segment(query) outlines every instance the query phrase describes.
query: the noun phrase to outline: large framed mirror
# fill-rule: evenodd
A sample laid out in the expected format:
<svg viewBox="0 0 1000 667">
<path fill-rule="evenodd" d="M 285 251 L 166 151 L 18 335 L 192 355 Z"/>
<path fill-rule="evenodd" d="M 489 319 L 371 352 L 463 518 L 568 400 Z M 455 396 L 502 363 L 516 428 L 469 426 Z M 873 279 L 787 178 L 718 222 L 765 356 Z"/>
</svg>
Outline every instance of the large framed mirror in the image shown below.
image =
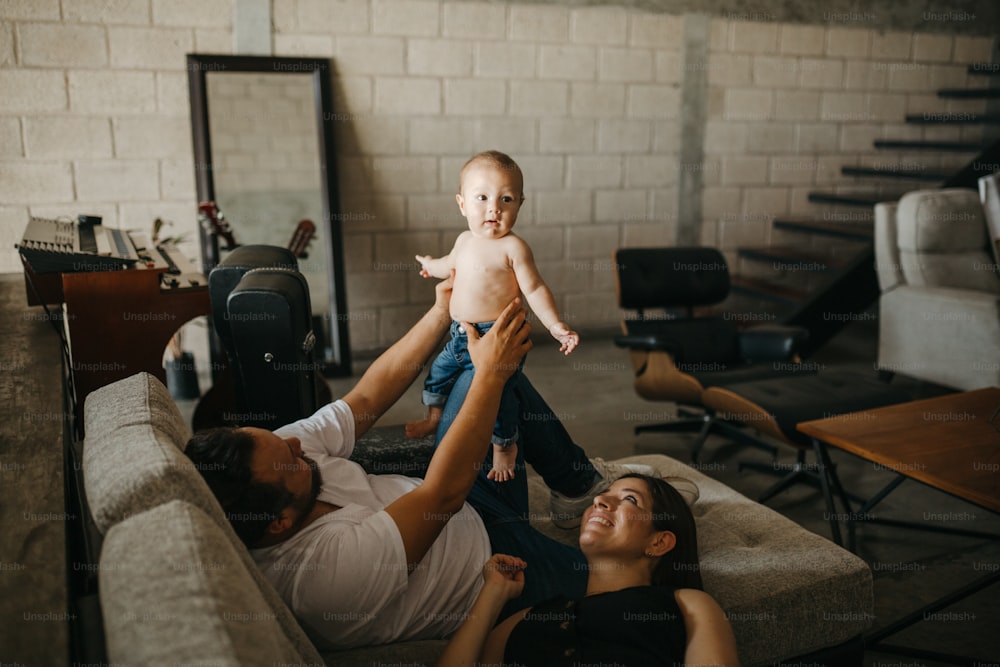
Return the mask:
<svg viewBox="0 0 1000 667">
<path fill-rule="evenodd" d="M 199 231 L 203 269 L 206 273 L 224 257 L 231 242 L 296 247 L 300 271 L 308 281 L 317 343 L 316 360 L 327 377 L 351 375 L 351 360 L 348 332 L 331 89 L 331 60 L 324 58 L 277 57 L 188 54 L 187 61 L 198 202 L 214 202 L 224 217 L 220 224 L 202 224 Z M 309 229 L 303 221 L 313 221 L 316 230 L 308 247 L 301 246 L 302 232 Z M 213 360 L 225 357 L 214 336 L 212 351 Z M 218 234 L 227 225 L 228 234 Z"/>
</svg>

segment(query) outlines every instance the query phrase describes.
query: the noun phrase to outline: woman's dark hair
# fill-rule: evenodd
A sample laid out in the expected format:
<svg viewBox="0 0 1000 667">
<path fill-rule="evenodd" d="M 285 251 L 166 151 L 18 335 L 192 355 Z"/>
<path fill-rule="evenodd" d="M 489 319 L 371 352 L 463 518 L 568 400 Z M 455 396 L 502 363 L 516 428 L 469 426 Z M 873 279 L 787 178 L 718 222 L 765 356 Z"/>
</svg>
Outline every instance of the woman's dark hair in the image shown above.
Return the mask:
<svg viewBox="0 0 1000 667">
<path fill-rule="evenodd" d="M 242 542 L 249 548 L 254 547 L 264 535 L 269 524 L 280 515 L 281 511 L 292 503 L 294 496 L 282 485 L 254 481 L 252 477 L 251 462 L 254 449 L 254 440 L 248 432 L 232 428 L 224 427 L 197 432 L 187 443 L 185 453 L 206 482 L 222 507 L 227 519 Z"/>
<path fill-rule="evenodd" d="M 698 553 L 696 527 L 693 515 L 682 495 L 666 481 L 660 478 L 634 473 L 627 473 L 618 479 L 635 478 L 645 481 L 650 492 L 652 524 L 655 531 L 671 531 L 676 537 L 676 547 L 662 556 L 652 575 L 652 584 L 674 588 L 690 588 L 703 590 Z"/>
</svg>

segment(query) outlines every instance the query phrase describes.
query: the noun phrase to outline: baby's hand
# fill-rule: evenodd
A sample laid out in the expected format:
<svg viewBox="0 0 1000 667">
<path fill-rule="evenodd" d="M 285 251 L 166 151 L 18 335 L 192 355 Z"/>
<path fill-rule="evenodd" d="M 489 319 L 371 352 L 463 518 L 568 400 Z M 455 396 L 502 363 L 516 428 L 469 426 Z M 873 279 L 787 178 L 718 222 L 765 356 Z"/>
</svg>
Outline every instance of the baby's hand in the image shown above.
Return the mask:
<svg viewBox="0 0 1000 667">
<path fill-rule="evenodd" d="M 574 331 L 570 330 L 566 324 L 562 322 L 556 322 L 549 330 L 550 334 L 561 343 L 560 351 L 568 355 L 578 346 L 580 338 L 578 334 Z"/>
<path fill-rule="evenodd" d="M 415 255 L 415 259 L 420 263 L 421 267 L 419 274 L 423 277 L 428 278 L 432 277 L 430 273 L 427 268 L 427 263 L 434 259 L 429 255 Z"/>
</svg>

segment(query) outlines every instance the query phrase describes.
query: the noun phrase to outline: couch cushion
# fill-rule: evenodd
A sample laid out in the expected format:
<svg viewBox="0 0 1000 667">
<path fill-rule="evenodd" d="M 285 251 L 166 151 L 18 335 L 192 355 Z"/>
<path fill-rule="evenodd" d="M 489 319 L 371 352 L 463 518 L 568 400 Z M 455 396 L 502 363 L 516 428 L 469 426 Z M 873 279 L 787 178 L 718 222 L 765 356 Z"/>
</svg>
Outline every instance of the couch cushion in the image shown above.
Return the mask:
<svg viewBox="0 0 1000 667">
<path fill-rule="evenodd" d="M 100 563 L 100 592 L 109 662 L 117 664 L 140 665 L 192 664 L 244 665 L 249 664 L 301 664 L 311 656 L 301 656 L 283 633 L 269 604 L 265 601 L 234 547 L 221 534 L 218 525 L 193 505 L 180 501 L 173 501 L 115 524 L 109 531 L 104 542 Z"/>
<path fill-rule="evenodd" d="M 701 570 L 705 589 L 722 605 L 734 629 L 742 662 L 747 665 L 764 665 L 841 643 L 864 632 L 872 623 L 873 595 L 871 570 L 862 559 L 692 468 L 664 455 L 626 457 L 617 462 L 641 463 L 652 466 L 662 475 L 688 478 L 698 485 L 701 496 L 692 508 L 697 522 Z M 532 522 L 540 531 L 561 542 L 575 544 L 578 532 L 558 529 L 547 518 L 549 491 L 537 476 L 530 475 L 529 484 Z"/>
<path fill-rule="evenodd" d="M 322 660 L 281 598 L 259 570 L 226 519 L 223 511 L 205 482 L 182 450 L 191 436 L 166 388 L 156 377 L 146 373 L 139 373 L 92 392 L 87 398 L 85 406 L 85 439 L 83 451 L 84 483 L 88 503 L 98 529 L 105 534 L 116 524 L 132 516 L 175 500 L 182 500 L 200 509 L 219 527 L 219 536 L 225 536 L 269 605 L 279 625 L 300 654 L 317 663 Z"/>
<path fill-rule="evenodd" d="M 987 231 L 984 213 L 978 194 L 972 189 L 954 189 L 916 191 L 908 193 L 899 200 L 897 211 L 897 234 L 902 270 L 908 284 L 916 286 L 938 286 L 1000 293 L 1000 281 L 987 245 Z"/>
<path fill-rule="evenodd" d="M 128 517 L 176 499 L 185 500 L 209 514 L 221 515 L 221 508 L 190 460 L 183 455 L 182 449 L 191 435 L 167 389 L 158 379 L 147 373 L 139 373 L 94 391 L 87 397 L 85 407 L 85 438 L 83 452 L 83 467 L 87 500 L 98 529 L 105 534 L 110 527 Z"/>
</svg>

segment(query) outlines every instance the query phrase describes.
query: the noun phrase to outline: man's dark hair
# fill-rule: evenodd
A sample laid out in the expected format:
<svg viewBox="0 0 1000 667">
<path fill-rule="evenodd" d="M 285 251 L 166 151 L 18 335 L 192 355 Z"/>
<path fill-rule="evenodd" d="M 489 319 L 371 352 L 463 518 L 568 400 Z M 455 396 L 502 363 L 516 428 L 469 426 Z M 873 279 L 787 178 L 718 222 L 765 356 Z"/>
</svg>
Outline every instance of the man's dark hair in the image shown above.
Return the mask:
<svg viewBox="0 0 1000 667">
<path fill-rule="evenodd" d="M 226 427 L 199 431 L 189 440 L 184 453 L 193 463 L 221 505 L 226 516 L 241 541 L 249 548 L 254 547 L 264 536 L 268 525 L 293 501 L 294 497 L 283 485 L 259 482 L 252 479 L 251 462 L 254 449 L 254 440 L 248 432 Z"/>
</svg>

